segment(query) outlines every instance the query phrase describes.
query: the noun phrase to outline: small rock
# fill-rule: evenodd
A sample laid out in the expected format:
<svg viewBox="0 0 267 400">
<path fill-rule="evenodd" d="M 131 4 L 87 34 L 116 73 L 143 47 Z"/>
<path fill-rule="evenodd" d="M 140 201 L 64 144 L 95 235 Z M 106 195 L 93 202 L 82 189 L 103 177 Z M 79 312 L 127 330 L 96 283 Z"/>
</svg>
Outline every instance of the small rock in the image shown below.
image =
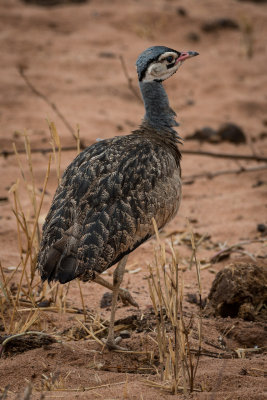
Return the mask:
<svg viewBox="0 0 267 400">
<path fill-rule="evenodd" d="M 193 42 L 199 42 L 200 40 L 200 35 L 198 33 L 194 32 L 189 32 L 186 36 L 187 39 Z"/>
<path fill-rule="evenodd" d="M 131 333 L 127 330 L 124 330 L 120 332 L 120 337 L 123 339 L 129 338 L 131 337 Z"/>
<path fill-rule="evenodd" d="M 259 180 L 254 184 L 253 183 L 252 188 L 256 188 L 261 186 L 265 184 L 266 183 L 267 185 L 267 182 L 262 181 L 264 180 Z"/>
<path fill-rule="evenodd" d="M 192 218 L 190 217 L 188 218 L 190 223 L 198 223 L 198 219 L 196 218 Z"/>
<path fill-rule="evenodd" d="M 195 101 L 193 99 L 189 99 L 186 101 L 186 105 L 191 106 L 195 104 Z"/>
<path fill-rule="evenodd" d="M 187 299 L 188 302 L 193 304 L 197 304 L 199 303 L 199 299 L 198 299 L 196 294 L 194 293 L 189 293 L 186 295 Z"/>
<path fill-rule="evenodd" d="M 248 372 L 246 368 L 242 368 L 239 373 L 241 375 L 245 375 L 243 376 L 248 375 Z"/>
<path fill-rule="evenodd" d="M 259 135 L 259 140 L 263 140 L 267 138 L 267 132 L 261 132 Z"/>
<path fill-rule="evenodd" d="M 206 299 L 202 299 L 200 304 L 200 299 L 198 295 L 194 293 L 188 293 L 187 296 L 187 301 L 190 303 L 195 304 L 201 307 L 202 308 L 204 308 L 206 304 Z"/>
<path fill-rule="evenodd" d="M 46 299 L 38 303 L 38 307 L 41 308 L 49 307 L 51 305 L 52 301 L 52 299 Z"/>
<path fill-rule="evenodd" d="M 183 7 L 179 7 L 176 9 L 176 13 L 180 16 L 185 17 L 187 16 L 187 12 L 185 8 Z"/>
<path fill-rule="evenodd" d="M 101 299 L 100 306 L 102 308 L 106 308 L 111 306 L 112 300 L 112 292 L 105 292 L 102 297 Z"/>
<path fill-rule="evenodd" d="M 116 58 L 116 54 L 112 52 L 104 51 L 102 52 L 101 52 L 97 55 L 101 58 L 107 58 L 111 59 L 112 58 Z"/>
<path fill-rule="evenodd" d="M 118 131 L 123 131 L 123 126 L 119 124 L 116 126 L 116 127 Z"/>
<path fill-rule="evenodd" d="M 239 29 L 239 26 L 237 22 L 229 18 L 225 17 L 226 18 L 218 18 L 212 21 L 206 22 L 202 25 L 201 29 L 205 32 L 210 33 L 208 32 L 213 32 L 222 29 Z"/>
<path fill-rule="evenodd" d="M 190 180 L 185 180 L 183 181 L 183 185 L 191 185 L 195 183 L 195 180 L 191 179 L 192 180 L 188 179 Z"/>
<path fill-rule="evenodd" d="M 213 142 L 218 142 L 218 136 L 215 130 L 209 127 L 204 127 L 196 131 L 195 132 L 194 134 L 186 137 L 187 140 L 195 140 Z"/>
<path fill-rule="evenodd" d="M 259 233 L 260 231 L 262 233 L 266 231 L 267 229 L 266 225 L 261 223 L 257 225 L 257 229 Z"/>
<path fill-rule="evenodd" d="M 243 131 L 240 127 L 233 123 L 228 123 L 221 125 L 221 126 L 217 132 L 222 141 L 226 141 L 237 144 L 244 143 L 246 143 L 246 137 Z"/>
<path fill-rule="evenodd" d="M 221 347 L 224 348 L 226 347 L 226 341 L 225 341 L 223 336 L 220 335 L 218 338 L 218 341 Z"/>
</svg>

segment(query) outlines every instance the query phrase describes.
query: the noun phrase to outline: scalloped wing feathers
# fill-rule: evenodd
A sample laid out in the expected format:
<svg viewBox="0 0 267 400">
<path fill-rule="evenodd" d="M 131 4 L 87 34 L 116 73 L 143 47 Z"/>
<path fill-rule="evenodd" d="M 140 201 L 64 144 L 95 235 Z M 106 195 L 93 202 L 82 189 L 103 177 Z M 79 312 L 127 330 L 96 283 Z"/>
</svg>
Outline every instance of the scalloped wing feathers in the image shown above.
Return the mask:
<svg viewBox="0 0 267 400">
<path fill-rule="evenodd" d="M 87 280 L 94 279 L 95 273 L 101 273 L 116 263 L 125 255 L 129 253 L 154 234 L 151 218 L 154 217 L 159 228 L 163 227 L 176 213 L 179 206 L 181 194 L 180 169 L 180 154 L 174 142 L 147 130 L 140 130 L 129 135 L 101 141 L 89 147 L 76 157 L 66 170 L 54 197 L 53 202 L 43 227 L 43 235 L 38 260 L 38 267 L 44 280 L 59 280 L 62 284 L 78 277 Z"/>
</svg>

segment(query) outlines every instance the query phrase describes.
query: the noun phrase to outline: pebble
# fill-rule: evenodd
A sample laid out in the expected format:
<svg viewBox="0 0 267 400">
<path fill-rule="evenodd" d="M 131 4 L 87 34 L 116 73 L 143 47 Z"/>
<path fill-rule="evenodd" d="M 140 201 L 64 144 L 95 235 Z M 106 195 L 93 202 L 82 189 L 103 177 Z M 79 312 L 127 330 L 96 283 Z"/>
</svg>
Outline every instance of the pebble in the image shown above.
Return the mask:
<svg viewBox="0 0 267 400">
<path fill-rule="evenodd" d="M 211 21 L 205 22 L 201 27 L 204 32 L 212 32 L 216 31 L 220 29 L 239 29 L 239 25 L 238 24 L 235 20 L 228 18 L 224 17 L 226 18 L 218 18 Z"/>
<path fill-rule="evenodd" d="M 111 306 L 112 300 L 112 292 L 105 292 L 102 297 L 100 303 L 100 307 L 102 308 L 106 308 Z"/>
<path fill-rule="evenodd" d="M 267 228 L 265 224 L 264 224 L 261 223 L 257 225 L 257 228 L 258 232 L 262 232 L 261 233 L 265 232 Z"/>
<path fill-rule="evenodd" d="M 131 333 L 127 330 L 124 330 L 120 332 L 120 337 L 124 339 L 129 338 L 131 337 Z"/>
</svg>

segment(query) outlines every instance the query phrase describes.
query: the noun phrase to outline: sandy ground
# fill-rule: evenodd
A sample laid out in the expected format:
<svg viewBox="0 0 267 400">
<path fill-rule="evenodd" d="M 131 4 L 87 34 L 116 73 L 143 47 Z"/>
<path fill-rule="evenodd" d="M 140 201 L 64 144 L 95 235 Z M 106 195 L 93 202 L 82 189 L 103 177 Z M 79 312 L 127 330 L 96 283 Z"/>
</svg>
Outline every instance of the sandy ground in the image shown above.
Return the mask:
<svg viewBox="0 0 267 400">
<path fill-rule="evenodd" d="M 12 155 L 4 157 L 3 152 L 10 152 L 14 141 L 18 149 L 23 149 L 23 133 L 28 132 L 33 149 L 49 148 L 50 135 L 46 120 L 55 121 L 63 146 L 74 146 L 75 142 L 58 113 L 32 90 L 20 74 L 21 69 L 35 88 L 54 104 L 73 128 L 79 123 L 81 140 L 88 146 L 97 139 L 126 134 L 137 127 L 145 111 L 130 89 L 119 56 L 123 58 L 134 87 L 138 90 L 135 68 L 135 61 L 138 54 L 148 46 L 161 44 L 180 50 L 196 50 L 201 56 L 187 62 L 174 77 L 165 83 L 172 108 L 178 113 L 179 133 L 183 138 L 208 125 L 216 130 L 222 123 L 232 122 L 240 126 L 246 135 L 247 143 L 237 145 L 229 143 L 214 144 L 185 140 L 181 150 L 201 150 L 237 154 L 251 154 L 262 156 L 267 153 L 267 84 L 266 65 L 267 5 L 231 0 L 204 0 L 198 3 L 194 0 L 112 1 L 92 0 L 82 4 L 47 7 L 27 5 L 18 0 L 0 0 L 1 31 L 0 36 L 1 59 L 0 68 L 0 148 L 1 152 L 0 223 L 1 262 L 6 274 L 10 273 L 9 267 L 19 263 L 16 224 L 12 211 L 12 196 L 7 192 L 20 175 L 16 158 Z M 191 179 L 192 175 L 263 165 L 256 162 L 206 157 L 184 154 L 182 164 L 184 182 L 183 199 L 178 215 L 162 232 L 163 241 L 172 234 L 176 237 L 187 229 L 187 220 L 191 221 L 195 233 L 209 236 L 209 245 L 201 245 L 198 251 L 198 258 L 205 263 L 217 252 L 219 243 L 234 244 L 244 240 L 260 239 L 265 235 L 258 230 L 258 224 L 267 225 L 266 170 L 223 175 L 210 179 L 206 177 Z M 149 373 L 149 362 L 136 355 L 111 354 L 106 350 L 101 354 L 101 348 L 97 343 L 87 340 L 72 341 L 55 344 L 2 358 L 0 366 L 0 388 L 9 385 L 11 399 L 32 380 L 34 388 L 40 388 L 42 375 L 59 374 L 66 390 L 45 392 L 45 398 L 88 399 L 170 399 L 174 397 L 158 389 L 147 386 L 144 380 L 157 378 Z M 194 399 L 264 399 L 264 367 L 266 372 L 266 354 L 250 353 L 244 358 L 223 359 L 201 356 L 196 382 L 203 392 L 190 395 Z M 229 349 L 266 346 L 266 324 L 262 321 L 251 322 L 228 318 L 209 318 L 204 320 L 204 340 L 218 344 L 218 338 L 232 328 L 232 333 L 224 336 Z M 153 260 L 155 241 L 150 240 L 129 256 L 128 271 L 139 269 L 136 273 L 124 275 L 124 287 L 129 288 L 140 305 L 140 311 L 120 305 L 116 318 L 149 313 L 151 305 L 146 278 L 148 274 L 147 267 Z M 234 253 L 228 258 L 201 271 L 203 298 L 207 297 L 216 272 L 233 261 L 250 261 L 253 254 L 256 264 L 266 265 L 266 246 L 258 242 L 244 246 L 242 254 Z M 110 309 L 100 309 L 100 301 L 105 290 L 92 284 L 81 284 L 85 302 L 89 309 L 108 319 Z M 73 316 L 44 313 L 43 321 L 49 331 L 61 332 L 79 325 Z M 49 156 L 36 151 L 32 156 L 37 185 L 42 187 Z M 132 350 L 154 348 L 144 332 L 135 332 L 124 343 Z M 53 165 L 40 218 L 44 219 L 57 184 L 56 170 Z M 202 25 L 219 18 L 230 18 L 238 23 L 238 29 L 220 28 L 207 32 Z M 186 270 L 184 277 L 186 293 L 197 293 L 195 272 Z M 81 307 L 77 283 L 73 282 L 68 298 L 71 305 Z M 62 171 L 70 163 L 77 152 L 73 150 L 62 152 Z M 183 241 L 177 248 L 182 260 L 190 255 L 188 247 Z M 25 210 L 30 204 L 30 200 L 22 191 L 21 202 Z M 188 314 L 197 308 L 185 299 L 185 309 Z M 143 365 L 148 369 L 145 374 L 138 373 Z M 77 388 L 90 388 L 90 390 L 75 392 Z M 40 399 L 40 394 L 35 392 L 32 398 Z M 182 394 L 174 398 L 184 398 Z"/>
</svg>

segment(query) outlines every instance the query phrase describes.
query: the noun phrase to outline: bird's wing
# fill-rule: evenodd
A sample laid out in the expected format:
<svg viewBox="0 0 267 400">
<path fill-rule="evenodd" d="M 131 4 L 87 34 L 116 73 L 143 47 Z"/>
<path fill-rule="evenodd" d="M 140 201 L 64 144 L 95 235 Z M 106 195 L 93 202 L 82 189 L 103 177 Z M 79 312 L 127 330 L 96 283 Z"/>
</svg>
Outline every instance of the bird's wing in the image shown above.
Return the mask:
<svg viewBox="0 0 267 400">
<path fill-rule="evenodd" d="M 156 219 L 159 227 L 163 226 L 171 217 L 178 207 L 180 188 L 179 175 L 172 172 L 177 170 L 173 157 L 160 146 L 152 143 L 148 140 L 139 140 L 130 135 L 94 145 L 96 149 L 89 148 L 88 152 L 75 159 L 66 171 L 56 194 L 44 228 L 44 252 L 43 263 L 40 267 L 43 278 L 56 279 L 63 283 L 68 281 L 89 271 L 101 273 L 153 235 L 152 216 Z"/>
</svg>

